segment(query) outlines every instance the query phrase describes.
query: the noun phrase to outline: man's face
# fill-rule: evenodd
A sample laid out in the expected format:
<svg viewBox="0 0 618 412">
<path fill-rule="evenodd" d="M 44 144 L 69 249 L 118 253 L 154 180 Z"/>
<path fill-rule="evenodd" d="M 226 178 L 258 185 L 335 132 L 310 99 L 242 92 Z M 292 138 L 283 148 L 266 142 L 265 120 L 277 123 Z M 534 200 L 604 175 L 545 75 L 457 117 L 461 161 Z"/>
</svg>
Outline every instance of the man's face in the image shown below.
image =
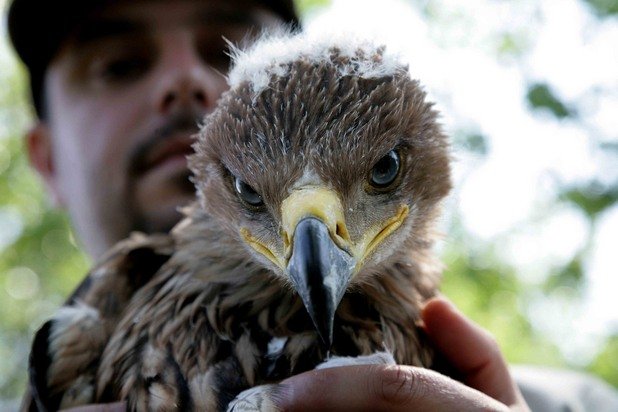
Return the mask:
<svg viewBox="0 0 618 412">
<path fill-rule="evenodd" d="M 34 162 L 59 202 L 67 207 L 80 236 L 90 253 L 96 256 L 133 230 L 167 231 L 181 218 L 176 208 L 193 200 L 195 190 L 190 182 L 185 157 L 190 151 L 191 138 L 204 114 L 210 112 L 226 86 L 224 75 L 228 69 L 225 38 L 236 44 L 248 35 L 279 21 L 275 15 L 246 1 L 213 0 L 153 1 L 120 1 L 107 8 L 87 22 L 69 39 L 49 66 L 46 78 L 46 120 L 31 133 L 29 145 Z"/>
</svg>

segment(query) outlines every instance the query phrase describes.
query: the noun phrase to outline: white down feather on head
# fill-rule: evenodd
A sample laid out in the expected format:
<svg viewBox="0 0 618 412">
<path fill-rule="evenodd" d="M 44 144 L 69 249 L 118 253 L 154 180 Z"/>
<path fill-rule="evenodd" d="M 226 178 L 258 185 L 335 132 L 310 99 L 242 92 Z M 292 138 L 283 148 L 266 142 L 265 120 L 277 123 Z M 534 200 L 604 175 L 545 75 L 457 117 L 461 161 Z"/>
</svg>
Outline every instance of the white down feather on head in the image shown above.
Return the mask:
<svg viewBox="0 0 618 412">
<path fill-rule="evenodd" d="M 407 70 L 407 65 L 398 53 L 392 52 L 382 44 L 373 39 L 361 37 L 357 34 L 348 33 L 310 32 L 293 33 L 286 30 L 281 30 L 273 33 L 265 33 L 247 49 L 243 49 L 230 45 L 233 66 L 228 76 L 228 83 L 232 89 L 246 82 L 250 84 L 255 95 L 266 89 L 275 78 L 285 76 L 289 69 L 289 64 L 300 59 L 319 64 L 331 62 L 333 50 L 337 48 L 337 56 L 350 58 L 349 64 L 338 66 L 341 76 L 352 75 L 367 79 L 390 76 Z M 374 56 L 379 52 L 383 55 L 381 59 L 372 59 L 367 57 Z"/>
</svg>

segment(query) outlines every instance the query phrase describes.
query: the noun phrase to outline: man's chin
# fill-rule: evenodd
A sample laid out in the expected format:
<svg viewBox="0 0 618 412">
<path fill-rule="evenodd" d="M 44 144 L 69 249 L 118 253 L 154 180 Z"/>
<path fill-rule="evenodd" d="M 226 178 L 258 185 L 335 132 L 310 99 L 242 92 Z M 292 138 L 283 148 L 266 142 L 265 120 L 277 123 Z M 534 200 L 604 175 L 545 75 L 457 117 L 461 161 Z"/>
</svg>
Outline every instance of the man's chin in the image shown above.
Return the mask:
<svg viewBox="0 0 618 412">
<path fill-rule="evenodd" d="M 158 201 L 153 199 L 152 203 L 148 205 L 143 205 L 137 209 L 134 228 L 139 231 L 147 233 L 164 233 L 168 232 L 184 217 L 180 210 L 184 206 L 191 204 L 195 199 L 195 195 L 192 191 L 190 194 L 185 193 L 163 200 Z"/>
<path fill-rule="evenodd" d="M 196 198 L 195 188 L 190 179 L 190 172 L 186 167 L 186 160 L 183 159 L 182 167 L 176 165 L 172 168 L 170 163 L 158 168 L 135 179 L 132 184 L 133 190 L 131 191 L 135 225 L 136 229 L 147 233 L 162 232 L 168 232 L 183 217 L 179 209 L 194 202 Z"/>
</svg>

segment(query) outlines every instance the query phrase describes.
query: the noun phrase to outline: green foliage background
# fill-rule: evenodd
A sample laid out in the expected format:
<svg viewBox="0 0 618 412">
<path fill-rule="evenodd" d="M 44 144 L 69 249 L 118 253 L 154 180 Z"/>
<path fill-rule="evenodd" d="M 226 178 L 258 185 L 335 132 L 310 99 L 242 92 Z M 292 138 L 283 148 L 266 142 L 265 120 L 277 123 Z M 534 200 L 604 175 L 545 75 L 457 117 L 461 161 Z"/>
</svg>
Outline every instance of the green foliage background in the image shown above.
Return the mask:
<svg viewBox="0 0 618 412">
<path fill-rule="evenodd" d="M 0 409 L 5 410 L 4 406 L 13 406 L 24 389 L 26 372 L 26 358 L 32 333 L 59 305 L 80 280 L 91 262 L 80 250 L 73 238 L 67 216 L 51 207 L 45 197 L 43 185 L 30 169 L 23 148 L 23 136 L 33 116 L 26 98 L 28 90 L 24 71 L 13 60 L 1 61 L 0 78 L 0 357 Z M 461 228 L 456 215 L 447 234 L 448 240 L 442 254 L 447 267 L 443 290 L 463 311 L 495 335 L 510 362 L 577 368 L 593 372 L 618 388 L 618 334 L 614 333 L 597 356 L 585 365 L 569 365 L 549 339 L 533 329 L 525 312 L 526 296 L 538 292 L 538 285 L 528 285 L 517 276 L 517 268 L 510 267 L 498 258 L 493 245 L 479 245 Z M 618 201 L 618 182 L 611 187 L 599 188 L 594 181 L 582 187 L 564 187 L 557 201 L 576 205 L 586 213 L 592 226 L 596 215 Z M 555 268 L 540 292 L 547 296 L 573 290 L 567 299 L 579 300 L 578 291 L 586 277 L 577 258 Z M 532 110 L 548 110 L 559 118 L 577 116 L 573 109 L 558 99 L 547 84 L 529 84 L 527 97 Z M 456 137 L 454 149 L 483 156 L 487 150 L 483 136 L 471 135 Z M 613 18 L 618 11 L 618 2 L 610 0 L 581 0 L 588 2 L 601 18 Z M 310 13 L 327 4 L 329 0 L 296 0 L 301 13 Z"/>
</svg>

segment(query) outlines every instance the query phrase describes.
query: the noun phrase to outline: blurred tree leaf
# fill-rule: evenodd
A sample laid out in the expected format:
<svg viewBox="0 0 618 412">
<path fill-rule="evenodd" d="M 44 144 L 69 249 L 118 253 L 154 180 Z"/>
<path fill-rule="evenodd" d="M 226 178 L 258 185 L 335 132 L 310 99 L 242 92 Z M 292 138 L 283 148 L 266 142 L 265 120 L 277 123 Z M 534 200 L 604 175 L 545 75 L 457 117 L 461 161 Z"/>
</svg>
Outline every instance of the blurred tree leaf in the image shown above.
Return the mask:
<svg viewBox="0 0 618 412">
<path fill-rule="evenodd" d="M 496 42 L 495 51 L 498 56 L 520 56 L 524 51 L 530 47 L 531 40 L 526 35 L 526 33 L 518 32 L 505 32 L 496 38 Z"/>
<path fill-rule="evenodd" d="M 618 0 L 583 0 L 588 4 L 594 9 L 595 13 L 601 17 L 605 17 L 618 14 Z"/>
<path fill-rule="evenodd" d="M 554 93 L 548 85 L 544 83 L 536 83 L 528 87 L 527 99 L 533 108 L 538 109 L 547 109 L 557 117 L 560 118 L 571 117 L 576 113 L 568 108 L 556 97 Z"/>
<path fill-rule="evenodd" d="M 577 256 L 565 265 L 552 273 L 546 280 L 543 287 L 545 293 L 550 293 L 556 289 L 566 287 L 575 291 L 579 290 L 583 279 L 584 279 L 584 273 L 581 256 Z"/>
<path fill-rule="evenodd" d="M 617 154 L 618 154 L 618 142 L 601 142 L 599 146 L 602 150 L 611 151 Z"/>
<path fill-rule="evenodd" d="M 457 239 L 457 247 L 448 248 L 444 254 L 444 260 L 447 266 L 441 288 L 442 292 L 448 297 L 469 317 L 492 332 L 509 362 L 559 366 L 565 366 L 565 362 L 556 347 L 545 338 L 533 330 L 526 316 L 522 311 L 522 300 L 525 293 L 525 288 L 514 270 L 499 262 L 491 245 L 483 245 L 477 251 L 460 245 L 472 245 L 471 240 Z"/>
<path fill-rule="evenodd" d="M 296 0 L 294 1 L 297 10 L 300 15 L 302 15 L 313 12 L 317 9 L 322 8 L 328 6 L 331 2 L 331 0 Z"/>
<path fill-rule="evenodd" d="M 561 193 L 560 198 L 574 204 L 584 211 L 589 216 L 593 218 L 601 212 L 618 201 L 618 186 L 611 187 L 607 187 L 598 182 L 589 182 L 586 186 L 569 188 Z"/>
<path fill-rule="evenodd" d="M 489 150 L 487 141 L 486 137 L 479 133 L 454 133 L 453 138 L 453 142 L 456 147 L 466 151 L 472 153 L 482 156 L 486 156 Z"/>
<path fill-rule="evenodd" d="M 587 369 L 591 372 L 599 376 L 618 389 L 618 334 L 614 334 L 606 343 L 605 346 Z"/>
</svg>

